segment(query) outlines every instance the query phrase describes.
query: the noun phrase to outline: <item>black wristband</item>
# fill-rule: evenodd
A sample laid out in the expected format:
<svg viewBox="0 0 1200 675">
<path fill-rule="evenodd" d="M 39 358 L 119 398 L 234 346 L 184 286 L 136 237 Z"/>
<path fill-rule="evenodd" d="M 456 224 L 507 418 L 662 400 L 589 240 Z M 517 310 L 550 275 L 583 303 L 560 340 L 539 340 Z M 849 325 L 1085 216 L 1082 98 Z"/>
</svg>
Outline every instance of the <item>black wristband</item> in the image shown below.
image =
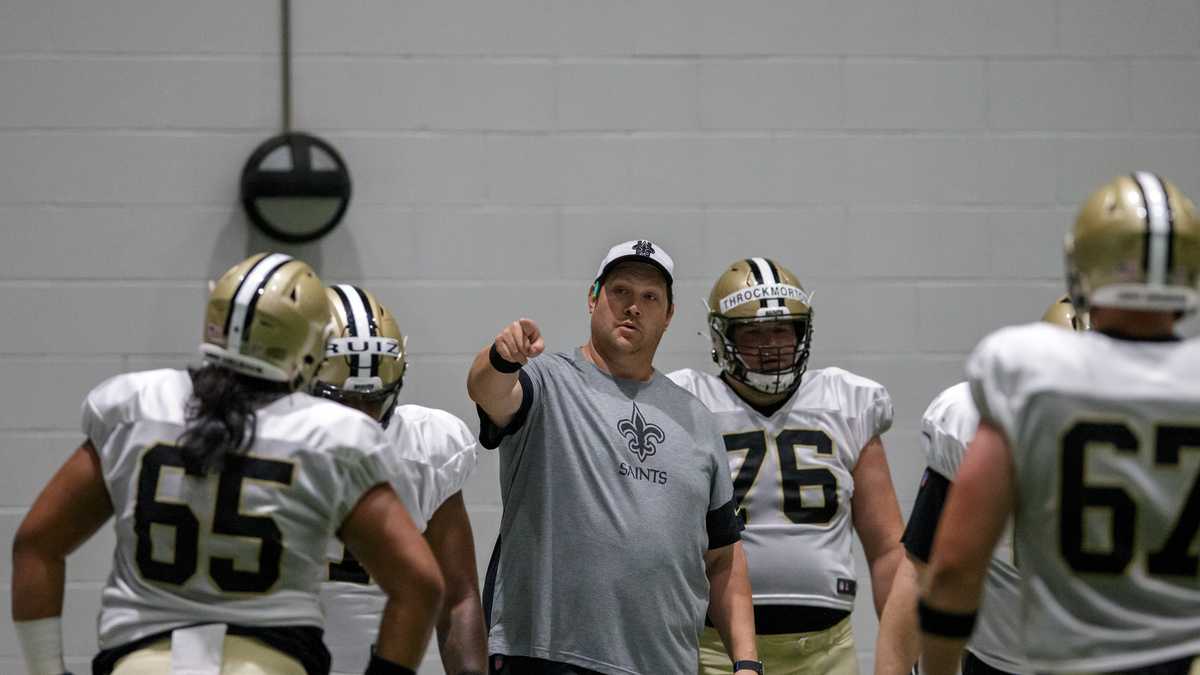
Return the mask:
<svg viewBox="0 0 1200 675">
<path fill-rule="evenodd" d="M 523 367 L 522 364 L 506 360 L 499 354 L 495 341 L 489 350 L 489 360 L 492 367 L 498 372 L 508 374 L 515 373 Z"/>
<path fill-rule="evenodd" d="M 415 671 L 405 666 L 387 660 L 373 653 L 364 675 L 415 675 Z"/>
<path fill-rule="evenodd" d="M 929 607 L 922 598 L 918 603 L 918 612 L 921 632 L 941 637 L 955 639 L 965 639 L 971 636 L 977 617 L 977 612 L 961 613 L 948 612 Z"/>
<path fill-rule="evenodd" d="M 751 670 L 759 675 L 763 675 L 764 671 L 763 663 L 760 661 L 748 660 L 733 661 L 733 672 L 736 673 L 741 670 Z"/>
</svg>

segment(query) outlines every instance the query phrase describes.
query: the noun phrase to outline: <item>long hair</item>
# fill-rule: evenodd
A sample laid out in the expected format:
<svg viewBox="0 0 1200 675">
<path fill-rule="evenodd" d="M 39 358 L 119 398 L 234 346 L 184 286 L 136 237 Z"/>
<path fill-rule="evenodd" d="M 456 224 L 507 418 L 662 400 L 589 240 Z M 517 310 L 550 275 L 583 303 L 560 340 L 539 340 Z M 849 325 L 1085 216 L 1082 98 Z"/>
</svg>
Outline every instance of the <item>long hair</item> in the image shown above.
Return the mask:
<svg viewBox="0 0 1200 675">
<path fill-rule="evenodd" d="M 186 410 L 187 426 L 178 440 L 188 472 L 204 474 L 223 468 L 225 456 L 231 453 L 241 453 L 255 441 L 256 409 L 289 392 L 287 385 L 250 377 L 213 364 L 207 364 L 199 368 L 188 368 L 194 389 Z"/>
</svg>

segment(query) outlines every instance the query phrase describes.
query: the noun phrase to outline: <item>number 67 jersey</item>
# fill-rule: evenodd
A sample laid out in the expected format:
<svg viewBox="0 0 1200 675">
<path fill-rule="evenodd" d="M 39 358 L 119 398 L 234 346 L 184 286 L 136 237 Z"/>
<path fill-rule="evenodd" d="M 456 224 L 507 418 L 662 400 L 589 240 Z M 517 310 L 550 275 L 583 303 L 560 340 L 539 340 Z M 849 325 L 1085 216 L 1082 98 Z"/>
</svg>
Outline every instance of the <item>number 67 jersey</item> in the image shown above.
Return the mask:
<svg viewBox="0 0 1200 675">
<path fill-rule="evenodd" d="M 364 493 L 377 484 L 387 482 L 386 443 L 380 428 L 368 417 L 339 404 L 300 393 L 288 394 L 258 409 L 254 442 L 245 453 L 227 456 L 221 473 L 188 474 L 175 441 L 184 430 L 184 415 L 193 386 L 187 371 L 157 370 L 116 376 L 95 388 L 83 403 L 83 431 L 96 447 L 115 516 L 116 545 L 112 571 L 103 591 L 98 633 L 101 649 L 110 649 L 187 625 L 221 623 L 249 626 L 324 625 L 316 594 L 326 569 L 326 544 Z"/>
<path fill-rule="evenodd" d="M 720 377 L 690 369 L 675 371 L 668 377 L 698 397 L 712 413 L 724 440 L 734 484 L 734 499 L 746 527 L 742 536 L 756 605 L 802 605 L 852 611 L 857 584 L 852 551 L 851 498 L 854 492 L 852 472 L 864 445 L 891 427 L 893 411 L 890 398 L 884 386 L 835 367 L 809 372 L 795 392 L 768 418 L 744 401 Z"/>
<path fill-rule="evenodd" d="M 1001 428 L 1008 439 L 1015 470 L 1017 554 L 1022 573 L 1024 643 L 1032 666 L 1037 670 L 1114 671 L 1200 654 L 1200 559 L 1197 552 L 1200 512 L 1200 342 L 1153 342 L 1126 340 L 1095 333 L 1075 333 L 1042 323 L 1003 329 L 985 339 L 967 362 L 968 379 L 981 418 Z"/>
</svg>

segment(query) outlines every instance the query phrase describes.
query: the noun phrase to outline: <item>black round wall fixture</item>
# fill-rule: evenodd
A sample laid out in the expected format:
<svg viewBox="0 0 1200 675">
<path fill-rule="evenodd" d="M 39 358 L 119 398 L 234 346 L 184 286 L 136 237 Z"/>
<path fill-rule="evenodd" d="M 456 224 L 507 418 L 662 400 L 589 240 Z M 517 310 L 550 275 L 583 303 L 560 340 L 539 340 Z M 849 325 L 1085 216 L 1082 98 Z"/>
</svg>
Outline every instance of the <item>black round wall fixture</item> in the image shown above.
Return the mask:
<svg viewBox="0 0 1200 675">
<path fill-rule="evenodd" d="M 251 222 L 270 237 L 289 243 L 308 242 L 322 237 L 338 225 L 348 208 L 352 189 L 348 168 L 340 155 L 330 144 L 314 136 L 300 132 L 286 132 L 273 137 L 264 142 L 253 152 L 243 169 L 240 183 L 241 201 Z"/>
</svg>

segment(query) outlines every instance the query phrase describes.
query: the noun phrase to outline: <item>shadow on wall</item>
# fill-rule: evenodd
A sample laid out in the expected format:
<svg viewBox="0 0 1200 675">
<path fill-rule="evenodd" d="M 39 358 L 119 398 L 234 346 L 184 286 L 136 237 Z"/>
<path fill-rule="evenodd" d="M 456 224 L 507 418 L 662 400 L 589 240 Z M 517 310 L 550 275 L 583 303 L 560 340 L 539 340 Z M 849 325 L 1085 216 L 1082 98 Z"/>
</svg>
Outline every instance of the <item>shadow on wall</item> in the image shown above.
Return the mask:
<svg viewBox="0 0 1200 675">
<path fill-rule="evenodd" d="M 316 241 L 299 244 L 290 244 L 273 239 L 260 231 L 250 223 L 240 205 L 235 205 L 231 210 L 215 246 L 209 257 L 208 278 L 213 281 L 235 264 L 253 254 L 265 251 L 285 253 L 306 261 L 326 283 L 337 280 L 326 279 L 330 272 L 323 269 L 327 251 L 330 258 L 338 261 L 340 276 L 347 277 L 361 276 L 361 264 L 354 241 L 354 234 L 347 230 L 347 223 L 343 222 L 334 232 Z M 345 270 L 353 270 L 355 275 L 346 275 Z"/>
</svg>

